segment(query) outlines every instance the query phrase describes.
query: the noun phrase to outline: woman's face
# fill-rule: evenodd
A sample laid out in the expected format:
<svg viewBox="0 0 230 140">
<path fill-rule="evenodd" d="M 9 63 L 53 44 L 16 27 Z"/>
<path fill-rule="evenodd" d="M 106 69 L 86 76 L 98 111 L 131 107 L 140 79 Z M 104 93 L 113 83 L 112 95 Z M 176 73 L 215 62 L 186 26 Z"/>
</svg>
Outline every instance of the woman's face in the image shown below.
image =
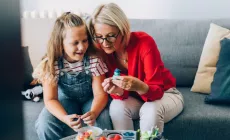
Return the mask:
<svg viewBox="0 0 230 140">
<path fill-rule="evenodd" d="M 63 42 L 64 51 L 65 55 L 64 54 L 65 59 L 69 62 L 75 62 L 83 59 L 85 53 L 88 47 L 88 39 L 86 30 L 85 26 L 78 26 L 80 27 L 75 27 L 67 28 L 65 31 L 65 36 Z"/>
<path fill-rule="evenodd" d="M 108 54 L 110 54 L 117 50 L 121 49 L 121 41 L 122 37 L 120 33 L 118 28 L 114 26 L 112 26 L 105 24 L 96 23 L 94 26 L 95 32 L 94 37 L 94 41 L 95 39 L 98 45 Z"/>
</svg>

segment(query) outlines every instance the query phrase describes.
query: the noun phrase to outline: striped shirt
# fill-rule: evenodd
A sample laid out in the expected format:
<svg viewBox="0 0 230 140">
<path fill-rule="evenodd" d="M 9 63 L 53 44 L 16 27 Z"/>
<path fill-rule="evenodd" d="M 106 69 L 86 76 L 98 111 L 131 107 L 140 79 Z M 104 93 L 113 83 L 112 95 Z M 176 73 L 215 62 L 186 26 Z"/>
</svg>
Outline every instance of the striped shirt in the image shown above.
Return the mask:
<svg viewBox="0 0 230 140">
<path fill-rule="evenodd" d="M 77 74 L 84 71 L 84 65 L 83 61 L 84 60 L 73 63 L 69 63 L 67 60 L 63 59 L 64 67 L 61 69 L 58 68 L 58 61 L 55 62 L 55 72 L 58 78 L 60 71 L 66 72 L 70 74 Z M 94 76 L 99 76 L 104 74 L 109 71 L 108 70 L 108 69 L 106 65 L 100 58 L 96 57 L 90 57 L 89 61 L 90 61 L 89 69 L 93 77 Z"/>
</svg>

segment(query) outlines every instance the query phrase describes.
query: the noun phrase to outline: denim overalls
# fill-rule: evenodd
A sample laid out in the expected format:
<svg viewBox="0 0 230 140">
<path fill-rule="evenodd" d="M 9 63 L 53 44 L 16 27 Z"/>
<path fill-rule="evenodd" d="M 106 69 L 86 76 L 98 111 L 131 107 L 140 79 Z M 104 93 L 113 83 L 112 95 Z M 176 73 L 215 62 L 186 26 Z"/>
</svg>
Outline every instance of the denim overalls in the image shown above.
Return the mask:
<svg viewBox="0 0 230 140">
<path fill-rule="evenodd" d="M 59 59 L 58 64 L 59 70 L 60 68 L 58 83 L 58 97 L 59 101 L 62 105 L 68 114 L 83 114 L 89 111 L 90 110 L 93 98 L 92 85 L 92 78 L 91 73 L 89 67 L 90 67 L 90 63 L 89 59 L 86 55 L 83 60 L 84 65 L 84 69 L 82 72 L 74 74 L 70 74 L 61 70 L 64 68 L 63 59 L 61 58 Z M 57 140 L 75 133 L 71 128 L 52 115 L 48 110 L 44 107 L 38 118 L 35 125 L 38 136 L 40 140 Z M 109 105 L 107 105 L 103 111 L 101 113 L 96 120 L 96 121 L 95 125 L 103 129 L 112 129 L 112 123 L 109 116 Z"/>
</svg>

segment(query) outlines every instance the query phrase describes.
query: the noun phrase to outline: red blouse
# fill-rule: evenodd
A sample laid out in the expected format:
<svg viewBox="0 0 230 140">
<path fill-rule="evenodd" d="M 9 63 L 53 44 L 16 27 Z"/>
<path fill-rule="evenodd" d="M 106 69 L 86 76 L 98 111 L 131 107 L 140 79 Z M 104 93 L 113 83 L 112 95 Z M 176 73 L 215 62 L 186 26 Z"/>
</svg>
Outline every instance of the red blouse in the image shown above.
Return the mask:
<svg viewBox="0 0 230 140">
<path fill-rule="evenodd" d="M 149 88 L 148 92 L 142 95 L 138 95 L 141 99 L 147 102 L 148 101 L 153 101 L 159 99 L 161 99 L 164 93 L 164 91 L 172 87 L 176 87 L 176 80 L 173 76 L 168 69 L 165 68 L 163 63 L 161 59 L 160 53 L 155 42 L 152 37 L 147 34 L 148 33 L 140 32 L 132 32 L 131 34 L 129 43 L 127 47 L 128 59 L 128 75 L 131 76 L 139 78 L 141 80 L 146 83 L 149 87 Z M 107 74 L 107 77 L 112 77 L 113 75 L 114 70 L 117 68 L 114 56 L 113 54 L 109 54 L 108 56 L 107 54 L 107 60 L 109 60 L 109 64 L 107 64 L 109 71 Z M 136 94 L 138 94 L 133 92 L 125 91 L 123 95 L 121 96 L 116 95 L 111 93 L 111 97 L 115 99 L 124 99 L 128 98 L 129 94 Z"/>
</svg>

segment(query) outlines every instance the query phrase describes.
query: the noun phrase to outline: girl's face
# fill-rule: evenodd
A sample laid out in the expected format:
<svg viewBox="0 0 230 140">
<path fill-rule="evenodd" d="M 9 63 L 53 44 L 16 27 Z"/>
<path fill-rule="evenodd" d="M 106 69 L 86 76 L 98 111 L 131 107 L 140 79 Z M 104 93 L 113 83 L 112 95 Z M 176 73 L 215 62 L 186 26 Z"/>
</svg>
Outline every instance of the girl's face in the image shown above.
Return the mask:
<svg viewBox="0 0 230 140">
<path fill-rule="evenodd" d="M 107 54 L 110 54 L 117 50 L 121 49 L 121 41 L 122 37 L 120 33 L 118 28 L 114 26 L 112 26 L 105 24 L 96 23 L 94 26 L 95 32 L 94 36 L 94 40 L 96 40 L 96 41 Z"/>
<path fill-rule="evenodd" d="M 63 40 L 64 54 L 64 58 L 69 62 L 73 63 L 83 59 L 85 53 L 88 47 L 88 38 L 85 26 L 78 26 L 80 27 L 75 27 L 67 28 L 65 31 L 65 36 Z"/>
</svg>

